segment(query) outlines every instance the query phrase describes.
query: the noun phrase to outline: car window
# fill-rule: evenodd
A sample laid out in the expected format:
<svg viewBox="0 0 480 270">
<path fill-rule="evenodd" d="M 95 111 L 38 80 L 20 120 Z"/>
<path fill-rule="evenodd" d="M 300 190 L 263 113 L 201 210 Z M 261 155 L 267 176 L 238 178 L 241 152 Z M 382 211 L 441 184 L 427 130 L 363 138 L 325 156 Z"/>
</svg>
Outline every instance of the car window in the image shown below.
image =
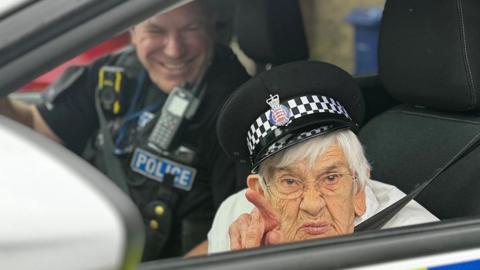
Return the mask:
<svg viewBox="0 0 480 270">
<path fill-rule="evenodd" d="M 308 47 L 308 59 L 323 61 L 337 65 L 355 76 L 365 97 L 367 109 L 366 122 L 398 103 L 384 89 L 377 77 L 378 72 L 377 45 L 380 22 L 385 0 L 354 0 L 348 1 L 326 0 L 299 0 L 301 15 Z M 0 68 L 0 74 L 5 74 L 2 81 L 7 83 L 0 89 L 2 94 L 16 91 L 10 96 L 32 103 L 39 104 L 45 102 L 45 92 L 67 68 L 77 65 L 87 64 L 107 54 L 126 48 L 131 43 L 128 32 L 131 22 L 126 20 L 111 21 L 119 16 L 113 13 L 103 20 L 97 20 L 95 24 L 88 24 L 89 19 L 83 18 L 85 24 L 83 29 L 72 27 L 71 33 L 62 33 L 64 40 L 60 37 L 58 45 L 53 45 L 46 41 L 40 42 L 32 35 L 22 41 L 26 45 L 29 38 L 38 43 L 40 54 L 35 56 L 35 48 L 26 49 L 18 58 L 8 59 L 14 63 L 10 66 L 5 62 L 5 69 Z M 301 269 L 315 268 L 320 259 L 327 260 L 330 255 L 339 260 L 343 257 L 341 251 L 347 252 L 352 259 L 341 266 L 352 267 L 365 263 L 366 257 L 385 262 L 378 253 L 382 252 L 376 241 L 387 241 L 390 247 L 397 245 L 402 247 L 401 255 L 390 254 L 389 259 L 401 260 L 405 257 L 414 256 L 405 243 L 417 247 L 420 255 L 430 255 L 427 248 L 422 245 L 422 237 L 428 238 L 437 245 L 448 242 L 447 238 L 438 240 L 435 231 L 428 234 L 420 234 L 432 228 L 426 225 L 402 230 L 363 234 L 358 238 L 350 236 L 310 242 L 281 245 L 271 248 L 226 254 L 196 259 L 156 261 L 142 264 L 140 269 L 206 268 L 226 268 L 231 264 L 235 264 L 232 269 L 261 268 L 248 262 L 249 258 L 267 269 L 277 269 L 288 264 L 290 258 L 292 265 L 303 259 L 309 262 L 307 266 L 297 266 Z M 217 41 L 231 47 L 250 75 L 255 76 L 266 63 L 257 60 L 242 49 L 234 26 L 236 2 L 219 0 L 213 2 L 218 16 L 217 29 Z M 469 239 L 469 229 L 478 230 L 478 225 L 463 219 L 460 225 L 453 223 L 432 225 L 436 231 L 454 236 L 456 228 L 462 233 L 460 239 L 471 240 L 470 246 L 478 246 L 474 239 Z M 22 6 L 40 1 L 3 1 L 0 5 L 0 19 Z M 122 15 L 136 22 L 140 21 L 139 17 L 146 18 L 149 11 L 145 6 L 141 7 L 142 11 L 128 17 L 128 1 L 111 1 L 112 6 L 125 5 L 124 9 L 118 8 Z M 105 24 L 116 25 L 97 31 L 91 40 L 79 39 L 78 46 L 76 36 L 89 35 L 92 30 Z M 156 9 L 171 7 L 190 1 L 157 1 Z M 57 46 L 70 48 L 70 50 L 55 54 Z M 7 78 L 24 71 L 23 77 L 17 76 L 15 81 Z M 339 267 L 330 261 L 323 267 Z M 51 53 L 52 60 L 40 56 Z M 319 250 L 323 252 L 321 258 L 315 256 Z M 363 250 L 364 246 L 369 248 L 355 255 L 358 250 Z M 353 241 L 355 250 L 348 247 Z M 189 151 L 182 152 L 188 159 Z M 280 42 L 289 43 L 288 37 Z M 149 227 L 160 226 L 152 222 Z M 268 260 L 277 260 L 274 265 Z M 450 249 L 442 249 L 443 253 Z M 47 31 L 43 34 L 52 34 Z M 35 65 L 39 68 L 30 68 Z"/>
</svg>

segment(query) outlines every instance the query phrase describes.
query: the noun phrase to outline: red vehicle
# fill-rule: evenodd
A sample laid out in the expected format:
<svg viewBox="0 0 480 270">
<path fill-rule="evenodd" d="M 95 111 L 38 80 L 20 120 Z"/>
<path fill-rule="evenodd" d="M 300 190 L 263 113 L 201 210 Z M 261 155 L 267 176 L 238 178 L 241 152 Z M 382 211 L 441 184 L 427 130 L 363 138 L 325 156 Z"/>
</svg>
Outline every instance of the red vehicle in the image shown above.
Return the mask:
<svg viewBox="0 0 480 270">
<path fill-rule="evenodd" d="M 23 86 L 20 90 L 23 91 L 40 91 L 45 89 L 59 77 L 67 67 L 74 65 L 82 65 L 87 64 L 96 59 L 102 56 L 110 53 L 120 49 L 130 43 L 130 38 L 128 32 L 123 32 L 102 43 L 67 61 L 53 69 L 45 73 L 34 80 Z"/>
</svg>

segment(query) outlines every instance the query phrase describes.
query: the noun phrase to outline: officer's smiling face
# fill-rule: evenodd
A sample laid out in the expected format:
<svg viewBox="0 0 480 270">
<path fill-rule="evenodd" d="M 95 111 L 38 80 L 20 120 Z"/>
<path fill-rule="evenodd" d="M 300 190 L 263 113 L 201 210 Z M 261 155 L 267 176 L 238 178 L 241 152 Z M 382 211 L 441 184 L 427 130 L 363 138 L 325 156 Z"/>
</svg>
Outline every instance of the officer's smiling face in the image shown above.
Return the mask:
<svg viewBox="0 0 480 270">
<path fill-rule="evenodd" d="M 265 193 L 267 198 L 280 216 L 281 229 L 286 241 L 298 241 L 353 233 L 355 215 L 362 215 L 365 211 L 365 196 L 363 190 L 355 191 L 355 184 L 350 172 L 346 157 L 340 147 L 333 145 L 311 165 L 308 161 L 298 161 L 285 168 L 274 170 L 268 182 L 270 187 L 273 181 L 286 185 L 285 191 L 292 190 L 291 186 L 294 181 L 308 182 L 305 186 L 303 194 L 292 196 L 288 199 L 282 198 L 286 193 L 281 196 L 275 196 L 275 190 Z"/>
<path fill-rule="evenodd" d="M 162 14 L 156 15 L 139 24 L 132 28 L 131 32 L 132 42 L 136 47 L 138 57 L 149 73 L 150 78 L 159 88 L 168 93 L 176 86 L 186 81 L 192 83 L 197 80 L 207 62 L 213 47 L 213 28 L 211 20 L 205 16 L 205 12 L 198 3 L 194 2 Z"/>
</svg>

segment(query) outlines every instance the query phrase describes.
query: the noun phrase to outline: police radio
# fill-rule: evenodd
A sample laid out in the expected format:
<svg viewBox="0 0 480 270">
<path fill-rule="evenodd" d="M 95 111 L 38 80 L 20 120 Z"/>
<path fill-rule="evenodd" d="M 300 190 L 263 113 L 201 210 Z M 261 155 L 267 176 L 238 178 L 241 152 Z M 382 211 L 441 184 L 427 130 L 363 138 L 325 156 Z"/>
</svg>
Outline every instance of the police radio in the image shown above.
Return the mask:
<svg viewBox="0 0 480 270">
<path fill-rule="evenodd" d="M 165 151 L 170 152 L 175 146 L 175 138 L 178 138 L 181 131 L 185 125 L 186 120 L 192 119 L 197 110 L 206 87 L 206 86 L 203 82 L 204 73 L 191 90 L 187 83 L 175 87 L 169 95 L 163 107 L 160 115 L 148 139 L 148 146 L 160 152 Z"/>
<path fill-rule="evenodd" d="M 169 151 L 172 147 L 174 139 L 178 133 L 185 119 L 188 119 L 187 115 L 192 114 L 198 106 L 199 101 L 188 88 L 183 85 L 175 87 L 166 100 L 156 124 L 148 139 L 148 145 L 158 151 L 159 150 Z"/>
</svg>

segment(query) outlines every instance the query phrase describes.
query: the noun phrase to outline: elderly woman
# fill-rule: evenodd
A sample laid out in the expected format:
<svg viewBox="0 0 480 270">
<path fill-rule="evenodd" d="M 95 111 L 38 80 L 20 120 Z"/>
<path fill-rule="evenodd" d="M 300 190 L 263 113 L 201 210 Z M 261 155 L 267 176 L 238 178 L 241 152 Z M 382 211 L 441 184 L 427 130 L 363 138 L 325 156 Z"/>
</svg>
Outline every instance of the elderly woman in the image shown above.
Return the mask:
<svg viewBox="0 0 480 270">
<path fill-rule="evenodd" d="M 369 179 L 370 167 L 364 155 L 362 147 L 355 134 L 363 116 L 364 108 L 362 96 L 352 77 L 342 70 L 332 65 L 309 61 L 293 63 L 277 67 L 263 73 L 244 84 L 234 93 L 223 107 L 217 126 L 220 143 L 226 152 L 234 159 L 252 164 L 252 174 L 247 177 L 248 189 L 233 195 L 224 202 L 217 213 L 209 235 L 209 253 L 256 247 L 272 244 L 333 236 L 353 233 L 355 225 L 368 218 L 404 196 L 402 192 L 392 186 Z M 393 227 L 439 220 L 413 200 L 384 226 Z"/>
</svg>

